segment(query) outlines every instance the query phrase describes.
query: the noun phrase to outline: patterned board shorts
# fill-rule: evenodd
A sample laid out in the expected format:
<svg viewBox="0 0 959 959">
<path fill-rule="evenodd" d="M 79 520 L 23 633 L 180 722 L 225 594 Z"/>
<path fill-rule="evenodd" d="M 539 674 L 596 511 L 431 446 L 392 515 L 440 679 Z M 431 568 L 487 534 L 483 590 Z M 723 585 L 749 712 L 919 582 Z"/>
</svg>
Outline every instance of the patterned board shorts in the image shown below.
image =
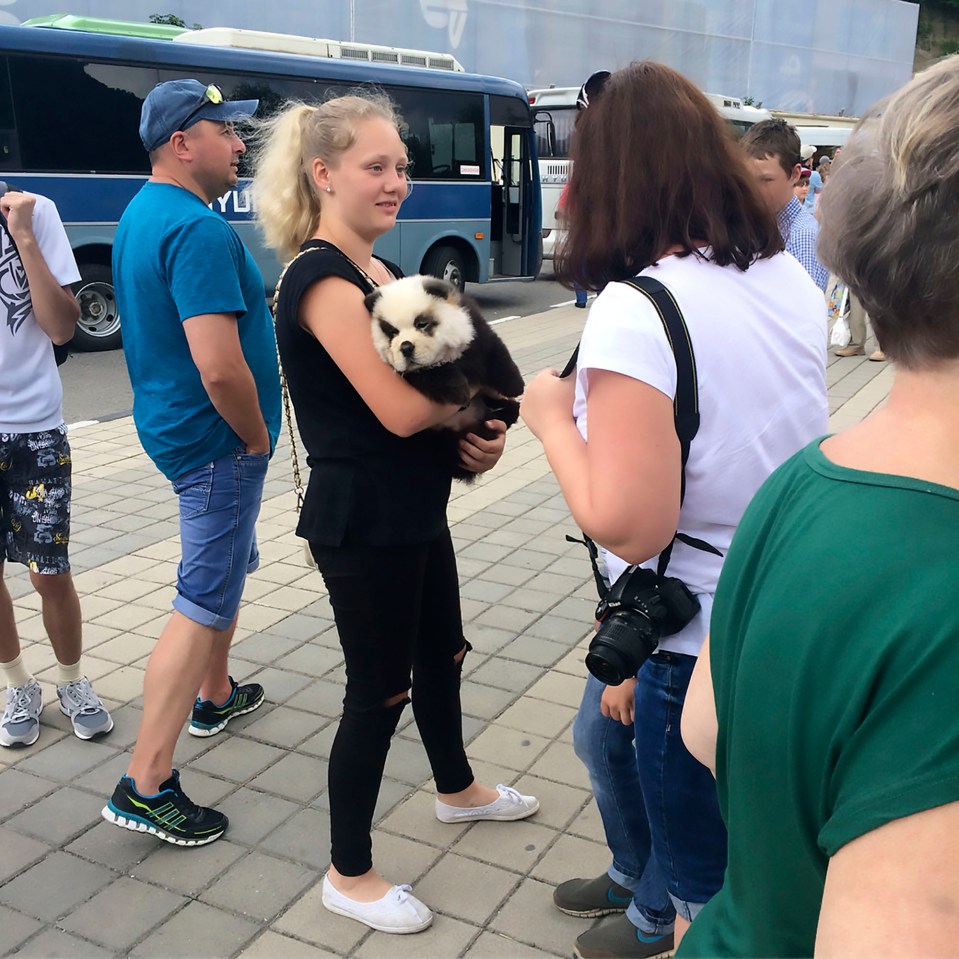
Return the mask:
<svg viewBox="0 0 959 959">
<path fill-rule="evenodd" d="M 35 574 L 60 574 L 69 572 L 68 545 L 69 541 L 72 462 L 66 427 L 61 426 L 53 430 L 31 433 L 0 433 L 0 562 L 7 560 L 24 564 Z"/>
</svg>

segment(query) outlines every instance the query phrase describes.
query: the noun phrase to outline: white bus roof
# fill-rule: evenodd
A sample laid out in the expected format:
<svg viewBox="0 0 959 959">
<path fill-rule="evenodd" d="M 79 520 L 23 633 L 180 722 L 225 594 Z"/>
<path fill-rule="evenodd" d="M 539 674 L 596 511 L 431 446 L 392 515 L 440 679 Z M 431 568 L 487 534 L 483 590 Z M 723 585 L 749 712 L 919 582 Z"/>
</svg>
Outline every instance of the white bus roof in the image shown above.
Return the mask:
<svg viewBox="0 0 959 959">
<path fill-rule="evenodd" d="M 738 119 L 750 124 L 772 117 L 769 111 L 749 105 L 744 105 L 741 98 L 719 94 L 705 93 L 706 97 L 717 109 L 720 114 L 728 119 Z M 531 105 L 535 108 L 574 107 L 580 87 L 547 87 L 527 90 Z"/>
<path fill-rule="evenodd" d="M 528 90 L 528 95 L 532 106 L 545 108 L 554 107 L 575 107 L 577 96 L 581 87 L 548 87 Z"/>
<path fill-rule="evenodd" d="M 743 103 L 741 98 L 726 95 L 706 93 L 706 96 L 724 118 L 738 120 L 752 124 L 771 117 L 771 113 L 767 110 Z"/>
<path fill-rule="evenodd" d="M 803 144 L 813 145 L 819 148 L 845 146 L 852 132 L 852 127 L 819 126 L 797 126 L 796 129 Z"/>
<path fill-rule="evenodd" d="M 305 56 L 366 61 L 383 64 L 392 64 L 459 72 L 465 72 L 463 66 L 450 54 L 395 47 L 341 41 L 234 28 L 217 27 L 184 32 L 173 38 L 172 42 L 211 46 L 240 48 Z"/>
</svg>

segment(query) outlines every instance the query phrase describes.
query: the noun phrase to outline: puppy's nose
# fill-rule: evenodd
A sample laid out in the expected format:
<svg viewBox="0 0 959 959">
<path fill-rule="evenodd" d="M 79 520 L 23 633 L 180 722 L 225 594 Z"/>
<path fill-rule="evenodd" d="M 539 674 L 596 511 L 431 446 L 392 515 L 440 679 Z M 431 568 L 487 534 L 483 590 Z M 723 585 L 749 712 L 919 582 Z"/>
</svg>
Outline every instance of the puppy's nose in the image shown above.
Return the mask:
<svg viewBox="0 0 959 959">
<path fill-rule="evenodd" d="M 415 347 L 413 343 L 409 341 L 404 341 L 400 346 L 400 351 L 404 358 L 408 359 L 411 358 L 415 351 Z"/>
</svg>

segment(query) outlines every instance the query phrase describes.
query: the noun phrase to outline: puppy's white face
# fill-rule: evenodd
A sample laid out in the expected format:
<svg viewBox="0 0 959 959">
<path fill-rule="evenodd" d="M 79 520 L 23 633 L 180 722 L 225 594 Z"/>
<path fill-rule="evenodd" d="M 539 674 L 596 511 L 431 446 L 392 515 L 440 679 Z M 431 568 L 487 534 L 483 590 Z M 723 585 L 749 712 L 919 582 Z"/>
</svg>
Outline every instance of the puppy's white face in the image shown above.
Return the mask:
<svg viewBox="0 0 959 959">
<path fill-rule="evenodd" d="M 460 306 L 452 287 L 432 277 L 415 275 L 382 286 L 367 301 L 372 317 L 372 331 L 374 346 L 383 360 L 402 373 L 453 361 L 461 355 L 475 336 L 474 327 L 467 312 Z"/>
</svg>

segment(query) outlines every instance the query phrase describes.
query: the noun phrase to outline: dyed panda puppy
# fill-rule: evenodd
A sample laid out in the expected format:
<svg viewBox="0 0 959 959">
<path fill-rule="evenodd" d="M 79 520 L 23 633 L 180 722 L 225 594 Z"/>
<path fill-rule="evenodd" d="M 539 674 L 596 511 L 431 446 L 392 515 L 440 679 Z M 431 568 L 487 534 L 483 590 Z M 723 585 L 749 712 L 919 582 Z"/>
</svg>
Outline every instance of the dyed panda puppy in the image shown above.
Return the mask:
<svg viewBox="0 0 959 959">
<path fill-rule="evenodd" d="M 499 419 L 511 427 L 518 419 L 519 405 L 516 399 L 524 391 L 524 382 L 504 343 L 492 330 L 473 301 L 460 295 L 450 284 L 430 276 L 414 275 L 377 288 L 364 301 L 371 315 L 373 343 L 380 357 L 430 400 L 461 406 L 460 414 L 436 428 L 449 434 L 449 458 L 452 477 L 468 483 L 477 476 L 460 465 L 459 438 L 471 432 L 490 440 L 495 434 L 484 425 L 486 420 Z"/>
</svg>

